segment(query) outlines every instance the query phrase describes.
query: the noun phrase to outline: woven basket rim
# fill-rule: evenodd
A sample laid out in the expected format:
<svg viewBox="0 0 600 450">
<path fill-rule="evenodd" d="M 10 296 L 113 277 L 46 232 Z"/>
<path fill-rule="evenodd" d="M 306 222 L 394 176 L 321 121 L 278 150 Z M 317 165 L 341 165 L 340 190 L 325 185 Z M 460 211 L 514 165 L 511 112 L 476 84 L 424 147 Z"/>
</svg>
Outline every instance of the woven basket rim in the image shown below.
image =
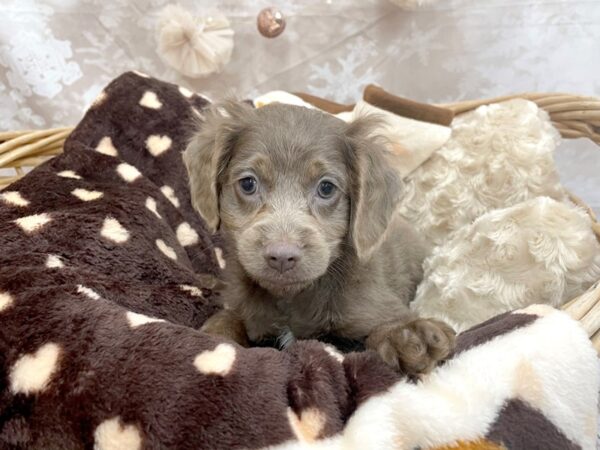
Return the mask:
<svg viewBox="0 0 600 450">
<path fill-rule="evenodd" d="M 456 115 L 469 112 L 480 106 L 518 98 L 530 100 L 548 113 L 551 121 L 564 138 L 588 138 L 600 147 L 600 98 L 566 93 L 535 93 L 524 93 L 486 99 L 462 101 L 437 105 L 451 109 Z M 13 182 L 24 176 L 28 167 L 35 167 L 62 152 L 64 143 L 74 128 L 69 126 L 42 130 L 21 130 L 0 132 L 0 169 L 10 168 L 16 172 L 12 175 L 0 175 L 0 191 Z M 562 306 L 563 310 L 580 322 L 590 338 L 596 350 L 600 353 L 600 280 L 585 293 Z M 600 226 L 592 209 L 576 196 L 571 194 L 572 202 L 587 211 L 592 220 L 592 228 L 600 241 Z"/>
</svg>

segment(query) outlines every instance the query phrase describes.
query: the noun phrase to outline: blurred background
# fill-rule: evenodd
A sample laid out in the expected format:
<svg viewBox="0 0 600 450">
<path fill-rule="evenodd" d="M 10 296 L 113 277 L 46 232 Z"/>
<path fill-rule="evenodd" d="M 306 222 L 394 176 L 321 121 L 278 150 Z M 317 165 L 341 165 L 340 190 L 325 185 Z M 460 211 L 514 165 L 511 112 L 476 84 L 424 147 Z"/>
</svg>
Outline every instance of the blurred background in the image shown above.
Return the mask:
<svg viewBox="0 0 600 450">
<path fill-rule="evenodd" d="M 220 73 L 201 78 L 187 78 L 165 64 L 157 54 L 157 19 L 168 0 L 2 0 L 0 7 L 0 130 L 34 129 L 76 124 L 87 106 L 108 82 L 124 71 L 134 69 L 182 85 L 216 99 L 231 94 L 250 97 L 275 89 L 308 92 L 348 104 L 360 98 L 364 86 L 373 82 L 398 95 L 435 103 L 482 98 L 528 91 L 600 95 L 600 0 L 431 0 L 415 10 L 404 10 L 388 0 L 265 0 L 179 1 L 180 5 L 195 15 L 209 15 L 218 10 L 226 16 L 235 32 L 232 57 Z M 563 182 L 600 213 L 600 150 L 587 141 L 567 141 L 558 150 L 557 159 Z M 288 23 L 282 35 L 269 40 L 258 33 L 255 19 L 263 7 L 278 7 Z"/>
</svg>

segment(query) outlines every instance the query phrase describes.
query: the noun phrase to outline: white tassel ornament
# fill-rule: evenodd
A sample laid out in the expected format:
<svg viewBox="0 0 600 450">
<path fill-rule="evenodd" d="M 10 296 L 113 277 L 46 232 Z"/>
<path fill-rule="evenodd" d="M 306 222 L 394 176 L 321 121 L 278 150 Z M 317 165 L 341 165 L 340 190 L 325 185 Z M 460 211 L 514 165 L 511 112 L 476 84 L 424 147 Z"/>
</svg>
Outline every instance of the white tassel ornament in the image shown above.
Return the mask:
<svg viewBox="0 0 600 450">
<path fill-rule="evenodd" d="M 167 64 L 188 77 L 196 78 L 219 72 L 230 60 L 233 48 L 233 38 L 234 32 L 230 27 L 230 23 L 224 15 L 218 12 L 206 17 L 195 17 L 179 5 L 168 5 L 161 11 L 158 23 L 158 53 Z"/>
</svg>

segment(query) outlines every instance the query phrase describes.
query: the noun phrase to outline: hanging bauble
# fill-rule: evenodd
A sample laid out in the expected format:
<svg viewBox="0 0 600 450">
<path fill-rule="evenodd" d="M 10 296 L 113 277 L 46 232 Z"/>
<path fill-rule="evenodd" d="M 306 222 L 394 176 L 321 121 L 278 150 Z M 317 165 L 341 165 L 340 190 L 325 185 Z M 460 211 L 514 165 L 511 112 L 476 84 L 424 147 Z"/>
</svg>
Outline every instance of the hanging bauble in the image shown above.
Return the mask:
<svg viewBox="0 0 600 450">
<path fill-rule="evenodd" d="M 281 11 L 273 7 L 269 7 L 260 11 L 257 18 L 257 26 L 260 34 L 268 38 L 273 38 L 279 36 L 284 30 L 286 26 L 286 21 Z"/>
</svg>

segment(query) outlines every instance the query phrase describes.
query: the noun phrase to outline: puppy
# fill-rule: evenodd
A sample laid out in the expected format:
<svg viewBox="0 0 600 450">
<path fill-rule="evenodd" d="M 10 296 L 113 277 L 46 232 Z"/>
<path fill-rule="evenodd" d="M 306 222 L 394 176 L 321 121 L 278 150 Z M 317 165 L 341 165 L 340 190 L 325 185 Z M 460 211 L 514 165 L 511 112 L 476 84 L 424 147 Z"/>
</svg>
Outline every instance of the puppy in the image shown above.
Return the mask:
<svg viewBox="0 0 600 450">
<path fill-rule="evenodd" d="M 396 214 L 401 192 L 401 181 L 389 162 L 390 154 L 371 136 L 374 124 L 373 119 L 363 118 L 349 124 L 322 112 L 296 106 L 273 104 L 257 109 L 242 103 L 229 102 L 211 109 L 184 153 L 184 159 L 190 178 L 192 202 L 212 232 L 220 229 L 229 245 L 226 272 L 227 286 L 223 293 L 225 309 L 204 323 L 203 331 L 224 335 L 246 345 L 246 336 L 252 341 L 291 333 L 294 338 L 314 338 L 327 334 L 354 340 L 365 340 L 366 347 L 374 350 L 390 365 L 411 374 L 427 372 L 451 351 L 454 339 L 454 332 L 443 322 L 418 318 L 407 308 L 422 277 L 422 264 L 426 251 L 424 243 L 414 229 Z"/>
</svg>

